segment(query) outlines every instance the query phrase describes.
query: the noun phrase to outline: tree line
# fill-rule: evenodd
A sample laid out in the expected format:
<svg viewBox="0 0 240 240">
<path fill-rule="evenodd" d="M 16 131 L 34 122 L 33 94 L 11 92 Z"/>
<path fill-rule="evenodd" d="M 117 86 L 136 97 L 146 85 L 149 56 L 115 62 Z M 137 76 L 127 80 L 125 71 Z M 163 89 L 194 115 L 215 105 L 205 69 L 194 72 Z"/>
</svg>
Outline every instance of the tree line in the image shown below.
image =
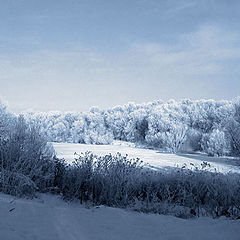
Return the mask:
<svg viewBox="0 0 240 240">
<path fill-rule="evenodd" d="M 58 142 L 66 142 L 92 144 L 110 144 L 115 140 L 121 140 L 156 148 L 169 152 L 188 151 L 199 151 L 204 152 L 210 155 L 231 155 L 233 156 L 240 155 L 240 97 L 230 101 L 198 100 L 199 101 L 183 100 L 178 102 L 173 100 L 167 102 L 157 101 L 141 104 L 128 103 L 128 104 L 104 110 L 94 107 L 86 112 L 50 112 L 46 113 L 36 112 L 24 112 L 23 115 L 28 124 L 37 124 L 40 128 L 43 134 L 47 137 L 49 141 Z"/>
</svg>

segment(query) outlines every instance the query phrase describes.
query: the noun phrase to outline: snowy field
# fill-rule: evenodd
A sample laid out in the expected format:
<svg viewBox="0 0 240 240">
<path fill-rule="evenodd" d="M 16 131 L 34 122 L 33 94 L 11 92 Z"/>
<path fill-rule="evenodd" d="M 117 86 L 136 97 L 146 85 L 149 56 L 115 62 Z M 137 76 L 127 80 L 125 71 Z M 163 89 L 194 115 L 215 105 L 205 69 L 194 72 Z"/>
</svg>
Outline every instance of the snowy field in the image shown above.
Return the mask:
<svg viewBox="0 0 240 240">
<path fill-rule="evenodd" d="M 10 195 L 0 194 L 0 239 L 3 240 L 96 240 L 177 240 L 227 240 L 239 240 L 240 232 L 240 220 L 212 219 L 208 218 L 190 219 L 182 219 L 171 216 L 152 214 L 144 214 L 126 210 L 101 206 L 87 209 L 76 203 L 69 204 L 63 201 L 59 197 L 48 194 L 41 194 L 38 199 L 31 200 L 21 199 L 16 199 Z"/>
<path fill-rule="evenodd" d="M 61 143 L 52 143 L 59 158 L 64 158 L 68 163 L 72 163 L 72 162 L 77 156 L 73 153 L 79 153 L 83 152 L 90 151 L 97 155 L 102 156 L 110 153 L 114 155 L 118 152 L 124 155 L 127 154 L 131 158 L 139 158 L 151 167 L 155 169 L 161 168 L 176 167 L 180 167 L 193 168 L 193 164 L 196 167 L 201 168 L 201 164 L 205 161 L 210 162 L 210 167 L 208 166 L 205 168 L 208 170 L 215 171 L 219 171 L 224 173 L 229 172 L 233 172 L 240 173 L 240 166 L 237 167 L 236 160 L 228 158 L 213 158 L 201 155 L 193 154 L 178 155 L 174 154 L 162 153 L 155 150 L 146 149 L 140 148 L 136 148 L 133 144 L 117 141 L 112 145 L 93 145 L 83 144 Z"/>
</svg>

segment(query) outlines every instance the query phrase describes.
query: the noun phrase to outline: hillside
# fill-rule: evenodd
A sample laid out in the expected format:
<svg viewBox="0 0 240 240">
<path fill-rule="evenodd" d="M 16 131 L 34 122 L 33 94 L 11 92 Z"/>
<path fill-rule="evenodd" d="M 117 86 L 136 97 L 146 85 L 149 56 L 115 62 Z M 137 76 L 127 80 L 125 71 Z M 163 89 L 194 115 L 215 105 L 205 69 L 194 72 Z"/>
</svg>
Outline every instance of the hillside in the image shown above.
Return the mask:
<svg viewBox="0 0 240 240">
<path fill-rule="evenodd" d="M 135 240 L 159 239 L 164 240 L 193 240 L 191 239 L 200 240 L 204 239 L 209 240 L 215 239 L 222 240 L 238 240 L 240 233 L 240 220 L 211 219 L 209 218 L 189 219 L 182 219 L 171 216 L 138 213 L 129 210 L 125 210 L 100 206 L 87 209 L 78 204 L 72 203 L 69 204 L 63 201 L 59 197 L 47 194 L 43 194 L 39 195 L 38 199 L 29 200 L 25 199 L 16 199 L 10 195 L 0 194 L 0 226 L 1 240 L 67 240 L 65 239 L 74 240 Z"/>
</svg>

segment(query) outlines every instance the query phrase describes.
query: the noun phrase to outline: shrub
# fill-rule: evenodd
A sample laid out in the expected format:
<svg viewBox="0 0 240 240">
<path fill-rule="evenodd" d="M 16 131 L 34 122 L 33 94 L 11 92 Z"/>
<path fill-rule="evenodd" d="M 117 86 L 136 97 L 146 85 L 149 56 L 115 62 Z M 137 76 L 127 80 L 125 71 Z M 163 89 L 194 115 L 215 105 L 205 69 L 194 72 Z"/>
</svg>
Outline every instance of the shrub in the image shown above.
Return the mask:
<svg viewBox="0 0 240 240">
<path fill-rule="evenodd" d="M 18 119 L 13 119 L 14 123 L 11 129 L 6 130 L 5 138 L 0 141 L 0 163 L 1 169 L 0 190 L 8 193 L 20 195 L 25 195 L 25 192 L 28 191 L 27 195 L 34 192 L 36 189 L 43 191 L 54 184 L 55 170 L 54 151 L 51 145 L 42 136 L 36 126 L 26 124 L 24 119 L 21 115 Z"/>
<path fill-rule="evenodd" d="M 37 188 L 35 183 L 28 177 L 23 174 L 16 172 L 9 171 L 5 170 L 1 170 L 0 174 L 1 178 L 0 183 L 0 189 L 1 191 L 11 195 L 22 196 L 27 196 L 31 197 L 35 195 L 34 194 Z"/>
<path fill-rule="evenodd" d="M 79 199 L 81 203 L 85 202 L 89 202 L 93 204 L 104 204 L 109 206 L 128 207 L 145 212 L 170 213 L 184 217 L 206 215 L 216 217 L 223 216 L 239 217 L 240 213 L 240 176 L 236 174 L 228 174 L 224 175 L 220 173 L 195 170 L 174 169 L 166 171 L 154 171 L 144 167 L 139 159 L 134 160 L 130 160 L 126 157 L 119 154 L 115 156 L 109 155 L 102 157 L 98 157 L 89 152 L 85 154 L 81 154 L 74 164 L 67 167 L 63 179 L 63 183 L 60 188 L 65 198 L 69 200 L 74 198 Z"/>
</svg>

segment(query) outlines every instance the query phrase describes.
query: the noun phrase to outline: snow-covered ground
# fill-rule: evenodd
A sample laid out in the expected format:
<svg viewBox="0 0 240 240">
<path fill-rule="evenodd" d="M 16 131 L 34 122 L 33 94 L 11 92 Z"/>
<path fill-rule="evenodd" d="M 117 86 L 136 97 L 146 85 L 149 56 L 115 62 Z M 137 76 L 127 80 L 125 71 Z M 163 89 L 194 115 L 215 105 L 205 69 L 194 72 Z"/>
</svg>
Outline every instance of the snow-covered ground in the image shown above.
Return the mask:
<svg viewBox="0 0 240 240">
<path fill-rule="evenodd" d="M 194 164 L 195 167 L 201 168 L 202 161 L 207 161 L 210 163 L 210 167 L 205 168 L 212 171 L 216 170 L 224 173 L 229 172 L 235 172 L 240 173 L 240 166 L 233 165 L 233 161 L 230 161 L 230 159 L 218 158 L 212 158 L 205 156 L 200 156 L 192 154 L 186 155 L 179 155 L 166 153 L 162 153 L 158 151 L 154 150 L 139 148 L 137 148 L 132 144 L 118 141 L 111 145 L 93 145 L 83 144 L 61 143 L 53 143 L 53 145 L 59 158 L 64 158 L 68 163 L 72 163 L 72 162 L 77 156 L 73 153 L 78 153 L 89 151 L 93 152 L 94 154 L 102 156 L 110 153 L 115 154 L 119 152 L 124 155 L 128 154 L 129 158 L 140 158 L 144 163 L 148 163 L 152 168 L 156 168 L 181 167 L 185 166 L 192 169 Z"/>
<path fill-rule="evenodd" d="M 207 218 L 191 219 L 182 219 L 171 216 L 138 213 L 133 211 L 120 209 L 101 206 L 99 207 L 93 207 L 88 209 L 76 203 L 69 204 L 61 200 L 60 197 L 47 194 L 43 194 L 39 195 L 39 199 L 30 200 L 24 199 L 16 199 L 10 195 L 0 194 L 0 239 L 3 240 L 96 240 L 177 240 L 227 240 L 239 240 L 240 232 L 240 220 L 214 219 Z"/>
</svg>

